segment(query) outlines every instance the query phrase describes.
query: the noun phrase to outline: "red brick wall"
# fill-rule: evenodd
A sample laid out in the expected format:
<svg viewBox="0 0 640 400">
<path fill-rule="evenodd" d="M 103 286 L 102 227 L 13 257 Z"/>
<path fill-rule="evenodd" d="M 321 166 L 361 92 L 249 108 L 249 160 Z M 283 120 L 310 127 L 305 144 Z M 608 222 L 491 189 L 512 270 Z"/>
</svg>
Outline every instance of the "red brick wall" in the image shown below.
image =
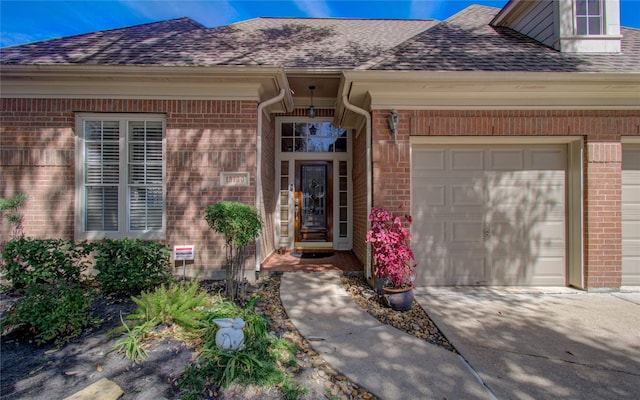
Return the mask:
<svg viewBox="0 0 640 400">
<path fill-rule="evenodd" d="M 410 208 L 410 178 L 409 139 L 411 135 L 422 136 L 524 136 L 575 135 L 585 138 L 584 191 L 584 259 L 587 287 L 591 289 L 620 287 L 621 280 L 621 136 L 640 135 L 640 111 L 628 111 L 400 111 L 398 144 L 394 144 L 386 121 L 390 110 L 373 110 L 373 134 L 374 206 L 388 208 L 394 211 L 408 212 Z"/>
<path fill-rule="evenodd" d="M 256 131 L 256 103 L 247 101 L 114 100 L 84 99 L 1 99 L 0 112 L 1 121 L 0 130 L 0 195 L 7 198 L 20 191 L 30 196 L 24 209 L 26 234 L 35 237 L 52 237 L 73 238 L 74 222 L 74 178 L 74 139 L 75 117 L 77 112 L 143 113 L 159 113 L 166 115 L 167 219 L 166 243 L 171 244 L 194 244 L 196 248 L 195 268 L 219 269 L 224 256 L 221 237 L 210 229 L 203 218 L 205 206 L 225 199 L 255 205 Z M 251 187 L 222 187 L 218 181 L 222 171 L 250 173 Z M 1 231 L 4 240 L 8 233 L 7 225 L 3 223 Z M 247 264 L 254 265 L 250 256 Z"/>
<path fill-rule="evenodd" d="M 387 122 L 388 111 L 384 112 L 374 111 L 372 115 L 373 183 L 373 207 L 380 207 L 388 209 L 395 214 L 402 215 L 410 213 L 410 196 L 411 192 L 410 183 L 411 170 L 410 149 L 410 138 L 407 133 L 409 129 L 409 120 L 404 114 L 400 113 L 397 143 L 395 143 Z"/>
<path fill-rule="evenodd" d="M 621 281 L 622 246 L 621 209 L 621 172 L 622 150 L 620 142 L 608 142 L 588 137 L 586 145 L 585 160 L 585 224 L 586 230 L 584 239 L 586 271 L 586 280 L 588 288 L 620 287 Z"/>
<path fill-rule="evenodd" d="M 38 238 L 51 237 L 73 237 L 74 213 L 73 205 L 75 200 L 74 191 L 74 117 L 69 104 L 53 104 L 48 100 L 10 99 L 0 99 L 0 196 L 7 199 L 19 192 L 29 196 L 21 210 L 24 217 L 24 230 L 27 235 Z M 8 241 L 11 228 L 3 218 L 0 224 L 0 242 Z"/>
</svg>

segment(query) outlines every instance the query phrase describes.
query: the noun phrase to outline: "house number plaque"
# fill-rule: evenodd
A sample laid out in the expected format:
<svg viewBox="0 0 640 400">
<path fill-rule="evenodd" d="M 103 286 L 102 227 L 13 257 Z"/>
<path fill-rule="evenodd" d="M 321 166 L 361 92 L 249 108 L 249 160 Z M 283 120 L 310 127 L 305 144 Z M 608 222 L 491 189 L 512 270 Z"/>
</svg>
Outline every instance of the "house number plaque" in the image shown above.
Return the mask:
<svg viewBox="0 0 640 400">
<path fill-rule="evenodd" d="M 224 187 L 233 186 L 237 187 L 240 186 L 249 186 L 249 182 L 250 178 L 248 172 L 222 172 L 220 175 L 220 182 L 221 186 L 226 186 Z"/>
</svg>

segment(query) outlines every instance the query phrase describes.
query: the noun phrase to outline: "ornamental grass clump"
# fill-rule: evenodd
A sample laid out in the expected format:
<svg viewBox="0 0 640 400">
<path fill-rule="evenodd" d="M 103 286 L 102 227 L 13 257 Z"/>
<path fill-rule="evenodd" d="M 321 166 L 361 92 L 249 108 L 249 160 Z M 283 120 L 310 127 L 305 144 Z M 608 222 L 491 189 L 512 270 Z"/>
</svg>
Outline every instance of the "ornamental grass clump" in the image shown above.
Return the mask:
<svg viewBox="0 0 640 400">
<path fill-rule="evenodd" d="M 375 276 L 383 281 L 385 287 L 400 288 L 411 286 L 415 277 L 415 270 L 414 255 L 410 246 L 411 235 L 409 229 L 411 219 L 410 215 L 405 215 L 404 220 L 397 216 L 392 216 L 389 211 L 381 208 L 372 208 L 369 218 L 371 226 L 366 235 L 366 241 L 371 244 L 375 271 Z"/>
</svg>

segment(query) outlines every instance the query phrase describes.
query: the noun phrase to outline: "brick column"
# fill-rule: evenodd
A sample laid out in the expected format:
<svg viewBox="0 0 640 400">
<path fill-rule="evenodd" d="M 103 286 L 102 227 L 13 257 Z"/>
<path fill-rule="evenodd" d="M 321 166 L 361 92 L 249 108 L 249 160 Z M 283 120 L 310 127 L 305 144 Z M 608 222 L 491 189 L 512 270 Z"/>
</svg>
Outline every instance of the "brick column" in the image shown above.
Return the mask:
<svg viewBox="0 0 640 400">
<path fill-rule="evenodd" d="M 587 141 L 586 152 L 585 173 L 585 271 L 588 290 L 609 290 L 619 288 L 621 284 L 622 239 L 621 224 L 621 164 L 622 154 L 621 143 L 596 141 Z"/>
</svg>

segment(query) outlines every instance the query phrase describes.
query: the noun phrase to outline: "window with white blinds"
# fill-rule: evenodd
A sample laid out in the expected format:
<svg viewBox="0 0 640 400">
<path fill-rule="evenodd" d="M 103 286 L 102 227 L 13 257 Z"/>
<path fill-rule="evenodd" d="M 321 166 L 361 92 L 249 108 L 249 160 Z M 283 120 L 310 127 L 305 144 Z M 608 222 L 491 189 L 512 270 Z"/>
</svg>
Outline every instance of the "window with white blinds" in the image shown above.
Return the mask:
<svg viewBox="0 0 640 400">
<path fill-rule="evenodd" d="M 123 235 L 144 237 L 145 233 L 156 233 L 164 231 L 164 129 L 164 119 L 114 118 L 99 118 L 81 117 L 83 160 L 81 167 L 82 184 L 81 209 L 83 232 L 104 232 L 106 237 Z"/>
</svg>

